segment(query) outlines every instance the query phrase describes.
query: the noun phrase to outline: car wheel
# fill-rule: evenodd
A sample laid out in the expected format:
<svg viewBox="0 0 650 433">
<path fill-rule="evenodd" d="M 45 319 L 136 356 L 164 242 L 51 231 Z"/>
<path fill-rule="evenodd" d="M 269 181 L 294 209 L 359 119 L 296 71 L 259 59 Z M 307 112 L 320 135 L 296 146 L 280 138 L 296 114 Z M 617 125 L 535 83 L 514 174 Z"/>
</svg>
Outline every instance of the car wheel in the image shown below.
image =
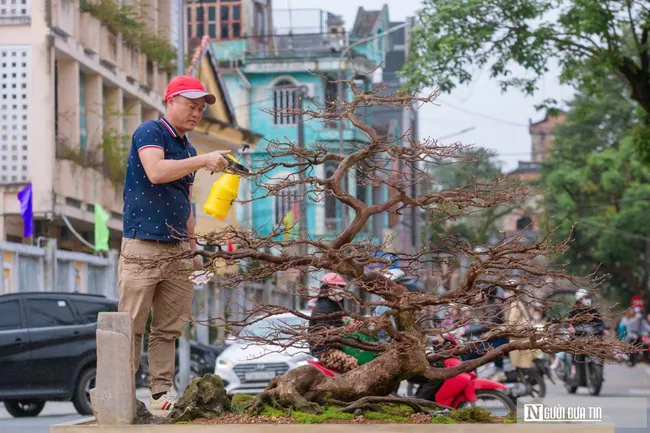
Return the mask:
<svg viewBox="0 0 650 433">
<path fill-rule="evenodd" d="M 6 409 L 12 416 L 17 418 L 28 417 L 34 417 L 39 415 L 42 411 L 45 405 L 45 401 L 39 400 L 12 400 L 10 401 L 5 401 L 4 405 Z"/>
<path fill-rule="evenodd" d="M 96 368 L 89 368 L 83 371 L 78 380 L 73 400 L 73 404 L 75 408 L 80 415 L 92 415 L 93 413 L 90 397 L 90 390 L 95 388 L 96 372 Z"/>
</svg>

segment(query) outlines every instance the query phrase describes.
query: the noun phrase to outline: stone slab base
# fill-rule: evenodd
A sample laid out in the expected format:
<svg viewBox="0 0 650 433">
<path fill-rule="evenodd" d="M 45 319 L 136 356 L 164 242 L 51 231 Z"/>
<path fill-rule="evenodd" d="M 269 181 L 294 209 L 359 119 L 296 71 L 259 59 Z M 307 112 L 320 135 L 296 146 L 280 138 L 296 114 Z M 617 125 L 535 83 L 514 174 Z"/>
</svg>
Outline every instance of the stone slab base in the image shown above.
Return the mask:
<svg viewBox="0 0 650 433">
<path fill-rule="evenodd" d="M 519 424 L 447 424 L 443 425 L 425 424 L 321 424 L 310 427 L 318 429 L 319 433 L 373 433 L 377 432 L 388 433 L 566 433 L 615 433 L 614 425 L 539 424 L 535 425 Z M 50 433 L 216 433 L 304 433 L 307 426 L 299 424 L 279 425 L 275 424 L 205 425 L 138 425 L 100 426 L 93 424 L 95 420 L 91 419 L 67 424 L 56 425 L 50 428 Z"/>
</svg>

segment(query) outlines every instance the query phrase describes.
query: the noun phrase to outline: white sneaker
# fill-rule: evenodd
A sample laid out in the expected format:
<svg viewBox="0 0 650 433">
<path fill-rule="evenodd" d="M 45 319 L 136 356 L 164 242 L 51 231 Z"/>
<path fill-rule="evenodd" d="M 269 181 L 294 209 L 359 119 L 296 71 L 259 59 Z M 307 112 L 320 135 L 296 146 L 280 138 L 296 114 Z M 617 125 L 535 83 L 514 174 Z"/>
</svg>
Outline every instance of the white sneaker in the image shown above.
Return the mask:
<svg viewBox="0 0 650 433">
<path fill-rule="evenodd" d="M 507 377 L 504 372 L 498 370 L 489 378 L 492 380 L 498 382 L 502 382 L 502 383 L 507 381 Z"/>
<path fill-rule="evenodd" d="M 159 399 L 154 399 L 153 396 L 150 399 L 150 410 L 167 411 L 171 411 L 174 407 L 176 403 L 176 398 L 172 396 L 168 393 L 164 393 Z"/>
</svg>

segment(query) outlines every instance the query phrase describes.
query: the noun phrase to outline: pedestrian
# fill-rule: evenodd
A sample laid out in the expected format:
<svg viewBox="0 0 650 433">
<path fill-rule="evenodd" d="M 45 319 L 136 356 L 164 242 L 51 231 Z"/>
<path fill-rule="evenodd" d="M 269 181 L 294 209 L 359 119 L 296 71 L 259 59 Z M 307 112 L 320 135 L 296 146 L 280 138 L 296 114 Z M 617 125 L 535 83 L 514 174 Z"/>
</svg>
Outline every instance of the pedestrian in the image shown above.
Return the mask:
<svg viewBox="0 0 650 433">
<path fill-rule="evenodd" d="M 516 290 L 511 286 L 504 289 L 504 295 L 507 300 L 507 304 L 504 324 L 512 331 L 527 332 L 527 328 L 534 324 L 526 306 L 516 293 L 517 291 L 521 292 L 519 285 Z M 513 367 L 523 369 L 528 369 L 532 368 L 535 355 L 534 351 L 530 350 L 515 350 L 508 353 Z M 510 342 L 517 341 L 526 341 L 526 338 L 514 338 L 510 337 Z M 514 281 L 510 284 L 517 284 Z"/>
<path fill-rule="evenodd" d="M 152 315 L 148 357 L 151 376 L 151 409 L 170 411 L 174 406 L 175 400 L 168 392 L 171 388 L 175 371 L 175 344 L 190 316 L 193 296 L 193 283 L 187 278 L 191 270 L 201 267 L 200 257 L 188 258 L 197 249 L 194 237 L 195 217 L 191 208 L 193 179 L 197 170 L 207 169 L 213 172 L 223 170 L 228 164 L 221 150 L 199 155 L 188 140 L 187 133 L 193 130 L 201 119 L 205 106 L 216 102 L 215 96 L 206 92 L 199 79 L 188 76 L 178 76 L 169 82 L 164 99 L 166 110 L 164 117 L 159 120 L 148 120 L 138 127 L 132 137 L 124 188 L 123 235 L 118 273 L 119 312 L 129 312 L 133 321 L 134 336 L 133 367 L 136 372 L 140 362 L 142 337 L 150 310 Z M 141 265 L 143 258 L 159 262 L 155 267 L 145 267 Z M 185 258 L 173 259 L 182 254 Z"/>
</svg>

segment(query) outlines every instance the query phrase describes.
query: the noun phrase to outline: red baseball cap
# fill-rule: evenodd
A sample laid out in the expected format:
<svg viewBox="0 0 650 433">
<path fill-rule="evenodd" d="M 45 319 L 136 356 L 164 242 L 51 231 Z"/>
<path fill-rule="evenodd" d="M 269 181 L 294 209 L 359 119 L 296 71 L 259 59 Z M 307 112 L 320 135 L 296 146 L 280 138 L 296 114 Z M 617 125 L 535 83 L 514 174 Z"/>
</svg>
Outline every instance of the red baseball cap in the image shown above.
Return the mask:
<svg viewBox="0 0 650 433">
<path fill-rule="evenodd" d="M 214 104 L 216 101 L 216 97 L 212 94 L 206 92 L 204 86 L 197 78 L 190 76 L 177 76 L 170 81 L 167 87 L 164 99 L 165 102 L 171 97 L 180 95 L 189 99 L 194 99 L 205 98 L 205 102 L 210 105 Z"/>
</svg>

